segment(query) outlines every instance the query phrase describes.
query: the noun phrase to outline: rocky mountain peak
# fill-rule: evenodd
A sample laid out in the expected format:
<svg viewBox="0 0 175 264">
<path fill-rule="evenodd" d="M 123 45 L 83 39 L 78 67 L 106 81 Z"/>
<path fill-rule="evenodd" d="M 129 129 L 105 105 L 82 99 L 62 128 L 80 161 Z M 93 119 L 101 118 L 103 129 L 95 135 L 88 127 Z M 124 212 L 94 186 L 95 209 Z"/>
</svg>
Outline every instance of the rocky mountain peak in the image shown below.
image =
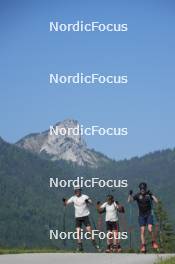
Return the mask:
<svg viewBox="0 0 175 264">
<path fill-rule="evenodd" d="M 51 126 L 49 130 L 39 133 L 31 134 L 23 138 L 15 144 L 20 147 L 48 158 L 54 161 L 61 159 L 74 162 L 81 166 L 85 165 L 89 165 L 95 167 L 101 162 L 105 162 L 109 160 L 102 155 L 98 153 L 87 148 L 86 142 L 81 135 L 80 130 L 80 126 L 78 121 L 71 119 L 67 119 L 61 122 L 57 122 L 55 125 Z"/>
</svg>

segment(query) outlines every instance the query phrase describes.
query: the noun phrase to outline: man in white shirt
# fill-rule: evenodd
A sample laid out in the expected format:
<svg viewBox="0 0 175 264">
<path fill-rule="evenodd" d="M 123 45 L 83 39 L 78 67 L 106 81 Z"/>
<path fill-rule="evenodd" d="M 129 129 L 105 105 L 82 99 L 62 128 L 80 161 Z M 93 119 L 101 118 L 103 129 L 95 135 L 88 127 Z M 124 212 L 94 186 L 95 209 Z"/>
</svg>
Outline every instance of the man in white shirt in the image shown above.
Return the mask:
<svg viewBox="0 0 175 264">
<path fill-rule="evenodd" d="M 111 238 L 107 239 L 107 247 L 106 252 L 108 253 L 113 251 L 114 252 L 120 252 L 121 250 L 121 246 L 120 246 L 118 238 L 117 238 L 119 230 L 118 217 L 118 213 L 117 213 L 120 208 L 119 204 L 118 203 L 114 201 L 114 197 L 112 195 L 108 195 L 107 197 L 107 201 L 105 202 L 101 205 L 100 205 L 99 201 L 97 204 L 97 208 L 99 213 L 105 212 L 106 216 L 105 214 L 106 227 L 108 235 L 110 235 L 110 237 Z"/>
<path fill-rule="evenodd" d="M 75 216 L 76 230 L 79 235 L 78 238 L 78 246 L 77 250 L 79 251 L 83 251 L 83 247 L 82 242 L 80 236 L 82 225 L 84 225 L 86 229 L 86 231 L 92 234 L 92 229 L 91 224 L 89 218 L 90 212 L 89 208 L 89 204 L 92 204 L 90 197 L 81 193 L 81 188 L 78 187 L 74 189 L 74 195 L 67 200 L 64 197 L 63 200 L 65 206 L 73 203 L 74 204 L 75 212 Z M 99 247 L 96 243 L 94 239 L 91 238 L 93 245 L 96 249 L 99 249 Z"/>
</svg>

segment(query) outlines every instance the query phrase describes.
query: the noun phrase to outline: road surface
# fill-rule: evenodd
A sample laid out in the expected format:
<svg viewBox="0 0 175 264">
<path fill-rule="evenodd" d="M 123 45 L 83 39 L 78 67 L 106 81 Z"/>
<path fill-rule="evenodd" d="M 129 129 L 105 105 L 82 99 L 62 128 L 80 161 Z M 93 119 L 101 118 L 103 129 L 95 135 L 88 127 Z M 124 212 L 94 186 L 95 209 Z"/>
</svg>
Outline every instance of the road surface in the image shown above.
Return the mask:
<svg viewBox="0 0 175 264">
<path fill-rule="evenodd" d="M 103 254 L 105 253 L 98 254 L 88 253 L 90 254 L 84 253 L 80 254 L 74 253 L 47 253 L 41 254 L 36 253 L 34 254 L 18 254 L 12 255 L 14 254 L 6 255 L 0 255 L 0 264 L 36 264 L 40 263 L 45 264 L 112 264 L 116 263 L 123 264 L 151 264 L 155 263 L 158 259 L 163 258 L 163 259 L 171 256 L 173 255 L 163 254 L 165 255 L 158 254 L 160 255 L 154 254 Z"/>
</svg>

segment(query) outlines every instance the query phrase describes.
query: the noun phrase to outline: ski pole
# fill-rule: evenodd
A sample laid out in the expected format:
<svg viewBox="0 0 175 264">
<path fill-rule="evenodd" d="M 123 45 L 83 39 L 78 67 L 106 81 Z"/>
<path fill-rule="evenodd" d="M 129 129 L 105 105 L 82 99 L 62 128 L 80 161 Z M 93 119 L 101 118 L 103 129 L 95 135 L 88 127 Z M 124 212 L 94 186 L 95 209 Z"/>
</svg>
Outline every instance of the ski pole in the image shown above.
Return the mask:
<svg viewBox="0 0 175 264">
<path fill-rule="evenodd" d="M 63 232 L 65 232 L 66 228 L 66 207 L 65 203 L 66 199 L 64 197 L 63 200 L 63 204 L 64 202 L 63 209 L 63 223 L 62 221 Z M 66 245 L 66 241 L 67 240 L 63 239 L 63 244 L 64 248 Z"/>
<path fill-rule="evenodd" d="M 132 209 L 132 205 L 130 202 L 129 207 L 129 248 L 132 249 L 132 212 L 133 214 Z"/>
</svg>

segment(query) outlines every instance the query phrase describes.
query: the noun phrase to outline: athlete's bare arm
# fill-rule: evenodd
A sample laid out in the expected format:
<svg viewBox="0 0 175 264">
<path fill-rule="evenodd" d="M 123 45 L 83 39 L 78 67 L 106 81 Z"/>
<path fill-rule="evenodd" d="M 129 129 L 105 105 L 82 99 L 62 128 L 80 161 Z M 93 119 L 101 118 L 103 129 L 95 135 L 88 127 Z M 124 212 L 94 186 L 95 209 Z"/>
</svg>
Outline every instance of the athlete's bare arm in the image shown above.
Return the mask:
<svg viewBox="0 0 175 264">
<path fill-rule="evenodd" d="M 159 201 L 156 196 L 152 195 L 152 198 L 155 203 L 158 203 Z"/>
<path fill-rule="evenodd" d="M 64 198 L 62 199 L 64 206 L 66 206 L 72 203 L 73 202 L 69 199 Z"/>
<path fill-rule="evenodd" d="M 129 191 L 128 202 L 130 202 L 134 201 L 133 196 L 133 191 L 131 190 Z"/>
<path fill-rule="evenodd" d="M 87 205 L 92 204 L 93 204 L 92 200 L 89 198 L 85 200 L 85 201 Z"/>
<path fill-rule="evenodd" d="M 98 212 L 101 213 L 103 212 L 104 208 L 101 208 L 101 203 L 99 202 L 97 202 L 96 207 Z"/>
</svg>

